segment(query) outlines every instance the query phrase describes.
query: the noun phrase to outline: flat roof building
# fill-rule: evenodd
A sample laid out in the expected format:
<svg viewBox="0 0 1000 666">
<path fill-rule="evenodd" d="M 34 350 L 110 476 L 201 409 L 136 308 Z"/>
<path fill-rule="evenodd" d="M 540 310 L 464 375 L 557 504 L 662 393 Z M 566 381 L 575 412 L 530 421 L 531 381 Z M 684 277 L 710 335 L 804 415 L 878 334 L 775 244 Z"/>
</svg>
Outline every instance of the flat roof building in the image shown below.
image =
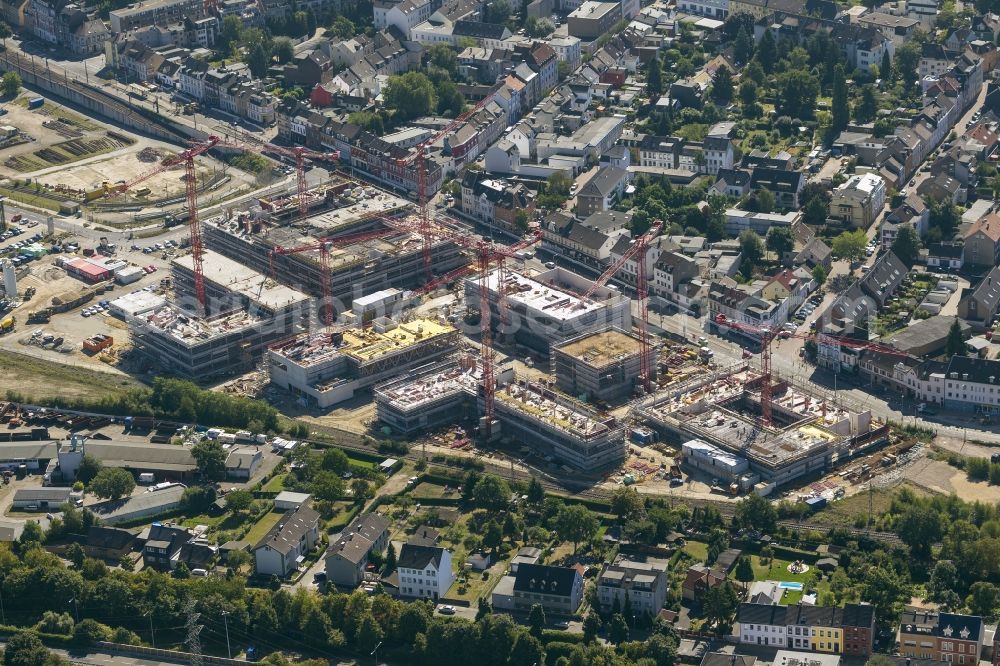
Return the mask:
<svg viewBox="0 0 1000 666">
<path fill-rule="evenodd" d="M 458 340 L 458 332 L 453 326 L 430 319 L 419 319 L 400 324 L 390 320 L 379 319 L 370 328 L 349 328 L 313 337 L 302 337 L 268 350 L 268 367 L 272 383 L 304 396 L 320 408 L 327 408 L 353 397 L 356 392 L 403 373 L 409 369 L 440 358 L 454 350 Z"/>
<path fill-rule="evenodd" d="M 146 492 L 122 499 L 98 503 L 87 507 L 100 520 L 102 524 L 111 525 L 136 521 L 140 519 L 156 517 L 175 510 L 180 507 L 183 494 L 186 488 L 182 485 L 176 485 L 165 489 L 152 492 Z"/>
<path fill-rule="evenodd" d="M 635 335 L 612 329 L 579 337 L 552 348 L 551 359 L 552 371 L 560 388 L 568 394 L 582 396 L 588 400 L 611 401 L 627 397 L 633 393 L 640 374 L 641 364 L 639 339 Z M 652 358 L 656 358 L 654 350 Z"/>
<path fill-rule="evenodd" d="M 582 298 L 593 285 L 592 281 L 562 268 L 557 267 L 531 277 L 507 270 L 502 286 L 499 270 L 490 272 L 486 280 L 487 297 L 491 308 L 491 323 L 498 328 L 500 324 L 498 297 L 501 287 L 506 296 L 510 325 L 501 332 L 513 336 L 515 341 L 545 356 L 549 355 L 551 346 L 585 335 L 613 328 L 625 331 L 631 330 L 631 300 L 616 289 L 604 286 L 596 288 L 590 298 Z M 465 302 L 474 306 L 480 303 L 478 276 L 465 280 Z"/>
</svg>

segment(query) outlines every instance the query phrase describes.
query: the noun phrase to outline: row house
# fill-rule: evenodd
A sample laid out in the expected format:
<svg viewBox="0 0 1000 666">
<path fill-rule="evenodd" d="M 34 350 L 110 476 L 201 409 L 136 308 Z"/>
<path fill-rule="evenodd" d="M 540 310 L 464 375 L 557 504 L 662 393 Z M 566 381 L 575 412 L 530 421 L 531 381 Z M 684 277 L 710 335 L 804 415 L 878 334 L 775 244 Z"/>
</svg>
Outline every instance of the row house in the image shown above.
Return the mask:
<svg viewBox="0 0 1000 666">
<path fill-rule="evenodd" d="M 755 329 L 777 329 L 788 321 L 789 307 L 789 299 L 783 299 L 776 301 L 768 300 L 762 296 L 760 290 L 749 285 L 740 285 L 730 278 L 712 281 L 708 291 L 708 298 L 710 321 L 715 321 L 719 315 L 724 315 L 728 320 L 749 325 Z M 733 328 L 733 331 L 746 336 L 755 341 L 760 341 L 760 335 Z"/>
<path fill-rule="evenodd" d="M 887 53 L 891 61 L 895 56 L 895 43 L 876 28 L 814 17 L 801 14 L 778 11 L 770 15 L 766 15 L 758 19 L 754 28 L 754 37 L 756 41 L 760 40 L 765 31 L 770 31 L 777 42 L 783 39 L 800 44 L 813 35 L 823 32 L 827 33 L 837 46 L 851 67 L 868 71 L 881 66 L 883 58 Z"/>
<path fill-rule="evenodd" d="M 45 43 L 65 48 L 76 55 L 89 57 L 101 52 L 104 44 L 110 37 L 110 33 L 106 25 L 98 17 L 88 14 L 83 6 L 64 0 L 29 0 L 24 5 L 24 28 Z"/>
<path fill-rule="evenodd" d="M 874 635 L 875 607 L 866 603 L 848 603 L 841 607 L 823 607 L 801 604 L 785 606 L 775 604 L 741 603 L 737 610 L 734 626 L 734 635 L 738 643 L 746 645 L 758 645 L 805 651 L 809 651 L 860 657 L 866 657 L 872 653 Z"/>
<path fill-rule="evenodd" d="M 614 564 L 606 565 L 597 578 L 597 598 L 603 611 L 609 613 L 616 607 L 621 608 L 630 607 L 637 616 L 655 617 L 663 606 L 666 596 L 668 584 L 666 572 L 651 564 L 620 559 Z"/>
<path fill-rule="evenodd" d="M 197 19 L 206 16 L 205 7 L 203 0 L 151 0 L 144 2 L 134 3 L 124 8 L 112 10 L 109 15 L 112 32 L 116 34 L 151 25 L 167 25 L 183 21 L 187 17 Z"/>
<path fill-rule="evenodd" d="M 617 211 L 608 211 L 600 213 L 596 213 L 581 221 L 567 213 L 557 212 L 547 217 L 542 224 L 543 241 L 546 247 L 550 247 L 562 254 L 597 268 L 606 266 L 611 259 L 611 252 L 622 236 L 630 237 L 628 222 L 631 218 L 631 214 Z"/>
<path fill-rule="evenodd" d="M 648 134 L 639 145 L 639 165 L 645 167 L 654 167 L 668 169 L 682 169 L 698 173 L 716 175 L 721 170 L 731 169 L 734 163 L 734 152 L 732 142 L 728 137 L 708 135 L 702 142 L 689 141 L 680 137 L 659 137 Z"/>
</svg>

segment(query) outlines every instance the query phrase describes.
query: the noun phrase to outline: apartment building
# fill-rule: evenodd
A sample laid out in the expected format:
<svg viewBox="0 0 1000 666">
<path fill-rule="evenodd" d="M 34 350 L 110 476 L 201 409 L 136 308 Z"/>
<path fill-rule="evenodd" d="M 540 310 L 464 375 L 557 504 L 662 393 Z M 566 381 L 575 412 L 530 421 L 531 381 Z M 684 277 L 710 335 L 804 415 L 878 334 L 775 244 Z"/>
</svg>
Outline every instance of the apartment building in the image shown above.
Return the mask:
<svg viewBox="0 0 1000 666">
<path fill-rule="evenodd" d="M 853 228 L 867 229 L 882 212 L 887 196 L 885 181 L 878 175 L 866 173 L 853 176 L 833 190 L 829 208 L 830 217 L 841 221 Z"/>
<path fill-rule="evenodd" d="M 535 603 L 541 605 L 547 614 L 562 616 L 572 615 L 580 605 L 583 595 L 583 577 L 576 568 L 522 563 L 518 567 L 515 576 L 513 591 L 514 608 L 527 613 Z"/>
<path fill-rule="evenodd" d="M 605 566 L 597 580 L 597 594 L 602 610 L 609 613 L 616 605 L 621 608 L 625 607 L 626 601 L 636 615 L 644 615 L 655 616 L 663 606 L 667 590 L 667 576 L 663 570 L 649 564 L 625 560 L 621 560 L 613 564 Z"/>
<path fill-rule="evenodd" d="M 984 640 L 985 628 L 982 617 L 949 613 L 936 613 L 924 611 L 906 611 L 901 616 L 898 641 L 900 653 L 909 658 L 925 659 L 957 665 L 970 664 L 978 664 Z"/>
<path fill-rule="evenodd" d="M 295 510 L 285 514 L 253 548 L 256 574 L 260 576 L 275 576 L 283 579 L 297 569 L 302 559 L 316 544 L 319 538 L 319 514 L 307 504 L 302 504 Z"/>
<path fill-rule="evenodd" d="M 430 599 L 434 601 L 445 596 L 454 579 L 451 552 L 446 548 L 415 543 L 406 543 L 402 546 L 397 562 L 397 569 L 400 596 Z"/>
<path fill-rule="evenodd" d="M 112 32 L 117 34 L 150 25 L 164 25 L 182 21 L 185 17 L 200 18 L 204 15 L 205 3 L 201 0 L 151 0 L 153 1 L 135 3 L 124 8 L 111 11 L 109 17 Z"/>
</svg>

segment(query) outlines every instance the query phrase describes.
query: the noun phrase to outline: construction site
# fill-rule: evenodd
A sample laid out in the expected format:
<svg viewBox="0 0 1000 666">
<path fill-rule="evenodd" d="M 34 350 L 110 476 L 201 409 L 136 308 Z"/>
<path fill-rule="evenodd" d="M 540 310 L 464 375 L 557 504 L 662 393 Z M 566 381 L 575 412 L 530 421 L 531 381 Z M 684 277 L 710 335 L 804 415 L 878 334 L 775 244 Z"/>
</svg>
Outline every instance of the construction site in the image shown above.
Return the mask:
<svg viewBox="0 0 1000 666">
<path fill-rule="evenodd" d="M 761 400 L 765 377 L 745 363 L 709 374 L 657 394 L 652 402 L 640 410 L 640 417 L 669 441 L 683 445 L 695 439 L 708 446 L 694 447 L 684 459 L 694 468 L 737 484 L 739 491 L 756 490 L 763 493 L 806 476 L 818 475 L 886 443 L 888 439 L 888 426 L 874 419 L 869 411 L 853 412 L 783 381 L 776 381 L 771 388 L 769 423 L 764 420 Z"/>
</svg>

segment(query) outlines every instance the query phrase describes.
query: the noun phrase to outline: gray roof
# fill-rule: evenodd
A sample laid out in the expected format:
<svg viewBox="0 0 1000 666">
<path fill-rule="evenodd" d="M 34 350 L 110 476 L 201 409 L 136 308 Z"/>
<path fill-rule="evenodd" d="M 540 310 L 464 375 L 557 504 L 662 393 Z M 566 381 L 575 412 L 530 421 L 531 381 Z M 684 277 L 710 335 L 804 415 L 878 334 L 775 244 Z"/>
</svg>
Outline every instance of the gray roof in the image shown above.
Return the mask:
<svg viewBox="0 0 1000 666">
<path fill-rule="evenodd" d="M 515 578 L 514 590 L 531 593 L 541 593 L 558 596 L 571 596 L 574 582 L 579 575 L 578 570 L 571 568 L 536 564 L 520 563 Z"/>
<path fill-rule="evenodd" d="M 234 448 L 230 451 L 226 461 L 226 470 L 249 470 L 254 460 L 262 455 L 259 450 L 247 448 Z"/>
<path fill-rule="evenodd" d="M 441 547 L 417 544 L 413 543 L 404 543 L 400 551 L 399 557 L 397 561 L 397 566 L 401 568 L 425 569 L 432 563 L 436 569 L 440 569 L 443 555 L 445 549 Z"/>
<path fill-rule="evenodd" d="M 307 504 L 303 504 L 293 511 L 284 515 L 255 546 L 254 550 L 267 547 L 286 554 L 296 548 L 305 535 L 317 528 L 319 520 L 319 514 Z"/>
<path fill-rule="evenodd" d="M 756 657 L 752 655 L 744 655 L 728 654 L 720 652 L 708 652 L 704 657 L 701 662 L 700 666 L 754 666 L 756 661 Z"/>
<path fill-rule="evenodd" d="M 583 188 L 578 192 L 578 196 L 606 196 L 617 188 L 621 182 L 628 176 L 627 170 L 616 167 L 606 166 L 600 168 L 597 174 L 593 176 Z"/>
<path fill-rule="evenodd" d="M 63 488 L 49 487 L 47 488 L 22 488 L 15 491 L 13 501 L 41 501 L 65 503 L 70 499 L 71 488 Z"/>
<path fill-rule="evenodd" d="M 197 466 L 189 448 L 177 445 L 104 441 L 90 439 L 85 444 L 85 452 L 101 461 L 104 466 L 138 469 L 151 469 L 182 472 L 195 470 Z"/>
<path fill-rule="evenodd" d="M 178 506 L 186 488 L 182 484 L 154 492 L 145 492 L 120 500 L 102 502 L 88 507 L 98 518 L 107 523 L 127 521 L 141 513 L 150 516 L 155 515 L 155 510 L 159 509 L 165 512 Z"/>
<path fill-rule="evenodd" d="M 376 513 L 368 513 L 356 517 L 337 538 L 331 540 L 326 557 L 339 556 L 355 564 L 362 562 L 368 555 L 375 542 L 379 540 L 386 532 L 390 524 L 386 518 Z"/>
<path fill-rule="evenodd" d="M 20 459 L 52 459 L 57 457 L 57 444 L 54 442 L 43 442 L 33 441 L 31 442 L 20 442 L 0 443 L 0 460 L 9 461 Z"/>
</svg>

